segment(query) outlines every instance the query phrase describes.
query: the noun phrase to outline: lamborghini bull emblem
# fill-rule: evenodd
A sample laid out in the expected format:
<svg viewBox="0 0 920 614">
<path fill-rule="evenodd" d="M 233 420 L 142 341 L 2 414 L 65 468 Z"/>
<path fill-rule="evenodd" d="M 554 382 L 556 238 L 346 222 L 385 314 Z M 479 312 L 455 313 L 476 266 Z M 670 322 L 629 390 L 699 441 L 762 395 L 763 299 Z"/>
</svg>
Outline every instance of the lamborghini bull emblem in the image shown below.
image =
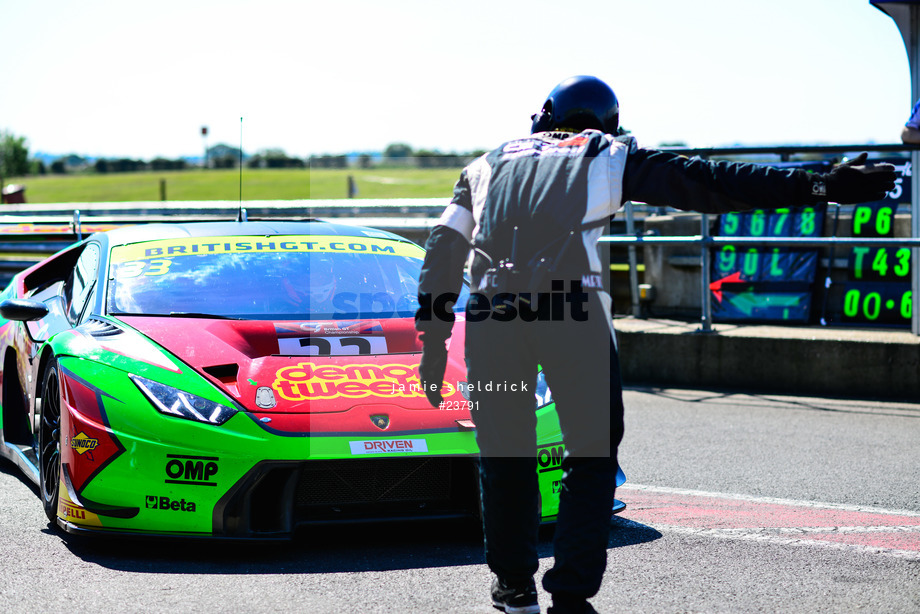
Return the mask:
<svg viewBox="0 0 920 614">
<path fill-rule="evenodd" d="M 384 430 L 389 426 L 389 416 L 384 414 L 379 414 L 377 415 L 371 415 L 370 418 L 373 424 L 379 429 Z"/>
</svg>

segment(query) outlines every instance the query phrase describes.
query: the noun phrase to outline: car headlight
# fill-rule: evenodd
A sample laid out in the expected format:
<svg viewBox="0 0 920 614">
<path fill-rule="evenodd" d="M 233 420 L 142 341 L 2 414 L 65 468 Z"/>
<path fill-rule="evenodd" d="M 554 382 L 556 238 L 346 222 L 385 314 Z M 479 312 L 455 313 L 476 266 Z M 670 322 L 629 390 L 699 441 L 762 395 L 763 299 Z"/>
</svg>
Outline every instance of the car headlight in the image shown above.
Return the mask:
<svg viewBox="0 0 920 614">
<path fill-rule="evenodd" d="M 131 375 L 132 380 L 158 411 L 164 414 L 214 425 L 221 425 L 236 413 L 236 409 L 232 408 L 155 381 Z"/>
</svg>

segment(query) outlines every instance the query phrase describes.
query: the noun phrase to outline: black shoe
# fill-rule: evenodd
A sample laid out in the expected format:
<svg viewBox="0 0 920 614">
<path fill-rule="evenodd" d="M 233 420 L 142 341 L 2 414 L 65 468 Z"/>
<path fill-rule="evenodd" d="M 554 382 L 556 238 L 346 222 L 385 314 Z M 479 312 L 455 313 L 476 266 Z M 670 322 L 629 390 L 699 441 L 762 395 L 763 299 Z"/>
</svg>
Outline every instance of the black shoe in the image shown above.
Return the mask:
<svg viewBox="0 0 920 614">
<path fill-rule="evenodd" d="M 507 614 L 539 614 L 540 610 L 535 583 L 532 579 L 526 584 L 514 586 L 506 584 L 497 577 L 492 584 L 491 591 L 493 606 Z"/>
</svg>

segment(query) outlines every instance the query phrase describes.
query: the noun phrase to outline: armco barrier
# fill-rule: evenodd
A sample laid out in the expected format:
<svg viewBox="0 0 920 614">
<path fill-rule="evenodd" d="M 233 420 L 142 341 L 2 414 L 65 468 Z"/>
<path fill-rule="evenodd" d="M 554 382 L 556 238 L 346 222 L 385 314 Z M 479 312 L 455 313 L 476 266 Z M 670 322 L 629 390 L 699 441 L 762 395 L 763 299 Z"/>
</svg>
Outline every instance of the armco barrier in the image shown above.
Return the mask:
<svg viewBox="0 0 920 614">
<path fill-rule="evenodd" d="M 328 219 L 340 223 L 373 227 L 392 232 L 423 245 L 450 199 L 433 198 L 429 199 L 363 199 L 263 201 L 197 201 L 24 204 L 0 206 L 0 286 L 4 287 L 15 273 L 94 231 L 125 225 L 164 222 L 231 221 L 242 218 L 250 221 Z M 617 275 L 635 277 L 636 263 L 634 257 L 629 265 L 624 256 L 617 266 Z M 618 302 L 627 304 L 630 285 L 624 281 L 617 284 Z M 614 227 L 619 233 L 628 230 L 630 222 L 615 220 Z M 639 215 L 643 215 L 646 209 L 639 207 Z"/>
<path fill-rule="evenodd" d="M 3 207 L 0 226 L 21 224 L 21 218 L 51 223 L 55 218 L 66 223 L 67 216 L 87 216 L 97 224 L 123 224 L 160 221 L 173 221 L 287 218 L 292 219 L 333 218 L 340 222 L 372 226 L 395 232 L 419 243 L 423 242 L 448 201 L 447 197 L 430 199 L 364 199 L 265 201 L 195 201 L 173 202 L 66 203 L 39 205 L 10 205 Z M 795 246 L 909 246 L 914 248 L 914 261 L 920 261 L 918 245 L 907 239 L 888 244 L 883 240 L 856 239 L 848 241 L 831 237 L 799 240 L 793 239 L 745 239 L 741 237 L 710 237 L 707 215 L 702 216 L 700 235 L 679 237 L 648 237 L 636 233 L 636 215 L 657 209 L 630 205 L 612 228 L 614 235 L 603 240 L 610 246 L 617 246 L 627 252 L 628 285 L 617 299 L 628 296 L 632 315 L 640 316 L 637 247 L 642 245 L 691 243 L 700 245 L 702 300 L 700 308 L 702 331 L 711 331 L 711 306 L 709 302 L 710 251 L 713 246 L 749 244 Z M 919 147 L 899 145 L 856 145 L 831 146 L 745 147 L 696 149 L 672 148 L 668 150 L 683 155 L 706 157 L 727 157 L 770 163 L 784 163 L 794 155 L 824 156 L 869 151 L 876 154 L 920 152 Z M 21 248 L 13 251 L 0 250 L 0 280 L 23 261 L 59 246 L 61 237 L 42 237 L 40 230 L 34 229 L 29 239 L 18 237 L 13 241 Z M 920 292 L 914 291 L 913 331 L 920 335 Z M 79 233 L 80 222 L 71 222 Z M 920 227 L 920 222 L 913 220 L 912 227 Z M 772 162 L 766 157 L 779 158 Z M 910 234 L 920 236 L 918 230 Z"/>
<path fill-rule="evenodd" d="M 625 318 L 616 319 L 625 383 L 632 384 L 742 388 L 753 391 L 914 399 L 920 392 L 920 380 L 915 374 L 920 362 L 920 342 L 908 332 L 831 330 L 806 327 L 720 326 L 706 335 L 694 324 Z M 8 205 L 0 208 L 0 282 L 4 287 L 13 274 L 96 229 L 138 223 L 191 221 L 236 220 L 241 215 L 248 219 L 312 219 L 321 218 L 382 228 L 422 243 L 446 204 L 446 198 L 402 201 L 230 201 L 23 205 Z M 702 253 L 723 242 L 748 242 L 748 239 L 709 237 L 704 233 L 679 237 L 653 237 L 634 234 L 634 221 L 626 220 L 605 243 L 626 248 L 647 245 L 696 244 Z M 917 244 L 915 239 L 860 240 L 858 244 Z M 831 239 L 828 243 L 854 244 L 844 239 Z M 638 215 L 648 215 L 649 209 L 637 208 Z M 796 240 L 779 239 L 787 244 L 800 244 Z M 627 227 L 633 234 L 623 236 Z"/>
</svg>

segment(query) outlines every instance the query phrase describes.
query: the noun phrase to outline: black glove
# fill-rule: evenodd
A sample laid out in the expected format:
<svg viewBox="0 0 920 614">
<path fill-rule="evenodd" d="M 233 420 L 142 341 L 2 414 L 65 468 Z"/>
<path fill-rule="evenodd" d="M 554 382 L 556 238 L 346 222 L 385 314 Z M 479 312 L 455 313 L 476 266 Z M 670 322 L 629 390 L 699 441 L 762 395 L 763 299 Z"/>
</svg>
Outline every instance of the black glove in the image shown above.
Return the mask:
<svg viewBox="0 0 920 614">
<path fill-rule="evenodd" d="M 448 354 L 444 341 L 440 342 L 423 344 L 422 357 L 419 366 L 420 381 L 429 403 L 434 407 L 439 407 L 443 402 L 441 389 L 446 368 Z"/>
<path fill-rule="evenodd" d="M 848 204 L 883 200 L 888 192 L 894 189 L 896 175 L 894 166 L 886 163 L 871 165 L 866 165 L 867 153 L 863 152 L 855 158 L 836 166 L 825 176 L 826 184 L 826 195 L 828 200 L 841 204 Z"/>
</svg>

